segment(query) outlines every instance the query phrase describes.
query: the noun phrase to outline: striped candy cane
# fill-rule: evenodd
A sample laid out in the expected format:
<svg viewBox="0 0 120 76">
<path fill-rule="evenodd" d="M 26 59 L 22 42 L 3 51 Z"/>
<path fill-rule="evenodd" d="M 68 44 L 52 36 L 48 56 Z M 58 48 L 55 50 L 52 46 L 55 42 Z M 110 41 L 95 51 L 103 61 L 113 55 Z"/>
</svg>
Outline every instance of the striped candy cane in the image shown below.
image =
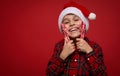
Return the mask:
<svg viewBox="0 0 120 76">
<path fill-rule="evenodd" d="M 67 42 L 70 40 L 68 35 L 68 31 L 65 26 L 66 25 L 62 24 L 62 29 L 66 39 L 66 43 Z"/>
<path fill-rule="evenodd" d="M 80 29 L 79 27 L 81 35 L 80 38 L 84 39 L 85 34 L 86 30 L 86 27 L 84 23 L 83 25 L 83 21 L 81 26 L 80 24 Z"/>
</svg>

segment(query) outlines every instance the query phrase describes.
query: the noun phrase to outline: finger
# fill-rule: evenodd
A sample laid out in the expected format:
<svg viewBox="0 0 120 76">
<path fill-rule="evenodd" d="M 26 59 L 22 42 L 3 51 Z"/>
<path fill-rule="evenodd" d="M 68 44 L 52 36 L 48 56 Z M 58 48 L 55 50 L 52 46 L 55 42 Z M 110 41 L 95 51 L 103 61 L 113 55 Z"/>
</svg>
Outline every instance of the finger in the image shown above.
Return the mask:
<svg viewBox="0 0 120 76">
<path fill-rule="evenodd" d="M 79 46 L 83 46 L 84 43 L 78 43 L 80 44 L 76 44 Z"/>
<path fill-rule="evenodd" d="M 77 48 L 78 49 L 80 49 L 78 45 Z"/>
<path fill-rule="evenodd" d="M 75 46 L 75 44 L 73 43 L 71 43 L 71 46 Z"/>
<path fill-rule="evenodd" d="M 81 42 L 81 39 L 80 38 L 76 38 L 76 43 Z"/>
<path fill-rule="evenodd" d="M 73 46 L 71 47 L 72 51 L 75 51 L 75 46 Z"/>
<path fill-rule="evenodd" d="M 83 43 L 81 41 L 77 41 L 76 44 L 77 45 L 81 45 Z"/>
<path fill-rule="evenodd" d="M 78 45 L 75 46 L 80 47 L 79 43 Z"/>
<path fill-rule="evenodd" d="M 81 45 L 77 45 L 77 49 L 82 49 L 83 47 Z"/>
<path fill-rule="evenodd" d="M 69 40 L 69 42 L 67 43 L 72 44 L 73 42 L 73 40 Z"/>
<path fill-rule="evenodd" d="M 75 50 L 75 49 L 76 48 L 72 49 L 72 52 L 76 51 Z"/>
<path fill-rule="evenodd" d="M 80 44 L 76 44 L 77 48 L 79 48 L 79 49 L 83 47 L 83 44 L 81 42 Z"/>
<path fill-rule="evenodd" d="M 72 49 L 71 52 L 72 53 L 76 50 L 74 49 Z"/>
<path fill-rule="evenodd" d="M 84 39 L 80 38 L 76 38 L 76 41 L 82 41 Z"/>
<path fill-rule="evenodd" d="M 76 41 L 79 41 L 80 39 L 81 38 L 76 38 Z"/>
<path fill-rule="evenodd" d="M 67 42 L 68 42 L 66 36 L 64 39 L 64 43 L 66 46 Z"/>
<path fill-rule="evenodd" d="M 74 49 L 76 47 L 74 46 L 70 46 L 71 49 Z"/>
<path fill-rule="evenodd" d="M 80 43 L 81 42 L 76 42 L 76 45 L 79 45 Z"/>
<path fill-rule="evenodd" d="M 77 45 L 77 49 L 80 49 L 80 45 Z"/>
</svg>

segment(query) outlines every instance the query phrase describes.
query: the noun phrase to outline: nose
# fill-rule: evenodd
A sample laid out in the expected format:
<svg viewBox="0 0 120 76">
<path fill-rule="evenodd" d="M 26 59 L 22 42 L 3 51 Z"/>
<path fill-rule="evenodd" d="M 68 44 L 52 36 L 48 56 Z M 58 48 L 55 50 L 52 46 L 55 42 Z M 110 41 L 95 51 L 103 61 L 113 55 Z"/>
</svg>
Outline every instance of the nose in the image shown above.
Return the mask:
<svg viewBox="0 0 120 76">
<path fill-rule="evenodd" d="M 75 24 L 74 20 L 73 22 L 72 20 L 70 23 L 70 26 L 74 26 Z"/>
</svg>

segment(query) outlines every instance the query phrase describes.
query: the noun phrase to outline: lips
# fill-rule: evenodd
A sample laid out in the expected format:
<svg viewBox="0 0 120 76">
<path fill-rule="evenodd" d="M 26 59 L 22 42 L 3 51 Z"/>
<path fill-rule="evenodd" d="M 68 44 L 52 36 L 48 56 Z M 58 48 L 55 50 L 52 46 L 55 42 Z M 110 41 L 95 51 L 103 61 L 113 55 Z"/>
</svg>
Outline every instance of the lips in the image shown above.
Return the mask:
<svg viewBox="0 0 120 76">
<path fill-rule="evenodd" d="M 75 32 L 79 31 L 79 28 L 77 27 L 73 27 L 69 29 L 69 32 Z"/>
</svg>

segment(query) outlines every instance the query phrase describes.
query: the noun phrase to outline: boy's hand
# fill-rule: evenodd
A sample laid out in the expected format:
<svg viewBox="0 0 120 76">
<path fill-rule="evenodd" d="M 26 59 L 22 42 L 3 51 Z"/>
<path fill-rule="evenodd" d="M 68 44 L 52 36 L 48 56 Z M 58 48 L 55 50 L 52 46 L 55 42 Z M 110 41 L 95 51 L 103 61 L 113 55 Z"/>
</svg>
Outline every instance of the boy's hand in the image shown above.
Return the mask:
<svg viewBox="0 0 120 76">
<path fill-rule="evenodd" d="M 80 49 L 80 51 L 87 53 L 87 54 L 91 52 L 92 51 L 94 50 L 92 48 L 84 39 L 78 38 L 77 37 L 76 42 L 77 49 Z"/>
<path fill-rule="evenodd" d="M 73 42 L 73 40 L 69 40 L 68 42 L 65 38 L 65 40 L 62 52 L 61 51 L 60 58 L 62 58 L 64 60 L 71 54 L 75 51 L 75 46 Z"/>
</svg>

